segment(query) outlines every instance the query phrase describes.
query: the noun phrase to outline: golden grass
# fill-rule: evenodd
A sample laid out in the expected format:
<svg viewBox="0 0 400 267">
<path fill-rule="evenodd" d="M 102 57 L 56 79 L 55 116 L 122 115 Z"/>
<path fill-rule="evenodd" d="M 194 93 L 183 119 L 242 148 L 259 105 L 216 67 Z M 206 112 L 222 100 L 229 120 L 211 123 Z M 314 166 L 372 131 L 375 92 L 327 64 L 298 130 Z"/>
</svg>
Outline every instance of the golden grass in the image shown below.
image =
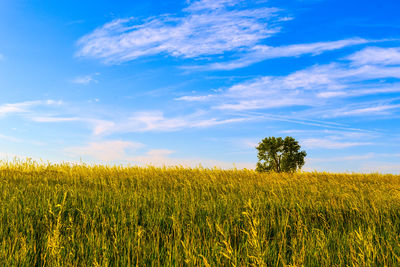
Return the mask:
<svg viewBox="0 0 400 267">
<path fill-rule="evenodd" d="M 171 168 L 73 165 L 67 164 L 45 164 L 26 161 L 22 162 L 4 162 L 0 164 L 0 266 L 7 266 L 98 266 L 118 265 L 189 266 L 243 266 L 247 265 L 260 266 L 372 266 L 400 266 L 400 175 L 312 173 L 280 174 L 272 173 L 260 174 L 250 170 L 187 169 L 179 167 Z"/>
</svg>

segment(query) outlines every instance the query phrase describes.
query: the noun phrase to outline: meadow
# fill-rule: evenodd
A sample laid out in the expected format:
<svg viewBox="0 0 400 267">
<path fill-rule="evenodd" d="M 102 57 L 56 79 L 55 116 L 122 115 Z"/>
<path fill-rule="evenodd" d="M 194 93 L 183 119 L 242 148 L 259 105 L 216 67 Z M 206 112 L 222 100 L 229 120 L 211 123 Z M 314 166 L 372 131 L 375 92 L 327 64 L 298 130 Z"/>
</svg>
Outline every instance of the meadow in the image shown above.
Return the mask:
<svg viewBox="0 0 400 267">
<path fill-rule="evenodd" d="M 173 167 L 169 168 L 58 164 L 37 163 L 32 161 L 0 162 L 0 266 L 127 266 L 131 265 L 170 266 L 400 266 L 400 175 L 365 174 L 305 173 L 284 174 L 274 173 L 258 173 L 252 170 L 228 170 Z"/>
</svg>

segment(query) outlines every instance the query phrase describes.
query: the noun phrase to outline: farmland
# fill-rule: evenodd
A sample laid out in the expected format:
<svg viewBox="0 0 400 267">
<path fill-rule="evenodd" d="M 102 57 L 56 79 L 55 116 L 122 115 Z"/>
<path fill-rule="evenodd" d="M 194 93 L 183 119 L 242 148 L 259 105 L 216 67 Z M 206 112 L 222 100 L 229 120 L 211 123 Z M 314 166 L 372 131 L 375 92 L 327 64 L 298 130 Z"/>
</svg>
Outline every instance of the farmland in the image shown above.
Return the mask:
<svg viewBox="0 0 400 267">
<path fill-rule="evenodd" d="M 400 266 L 400 176 L 373 174 L 299 173 L 292 174 L 258 173 L 252 170 L 229 170 L 173 167 L 169 168 L 58 164 L 37 163 L 30 161 L 0 163 L 0 266 L 32 266 L 36 265 L 63 266 L 151 265 L 158 266 L 184 265 L 193 266 L 242 266 L 246 265 L 265 266 L 305 265 L 310 266 L 377 265 Z"/>
</svg>

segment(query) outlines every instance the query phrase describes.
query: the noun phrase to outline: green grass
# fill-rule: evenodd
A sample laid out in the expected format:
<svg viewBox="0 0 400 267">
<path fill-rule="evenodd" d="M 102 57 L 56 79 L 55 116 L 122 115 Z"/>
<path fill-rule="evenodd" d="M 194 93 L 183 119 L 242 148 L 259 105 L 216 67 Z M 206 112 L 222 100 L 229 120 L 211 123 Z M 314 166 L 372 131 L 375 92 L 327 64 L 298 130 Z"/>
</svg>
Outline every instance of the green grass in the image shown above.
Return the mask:
<svg viewBox="0 0 400 267">
<path fill-rule="evenodd" d="M 38 164 L 29 162 L 0 163 L 0 266 L 7 266 L 97 266 L 125 266 L 129 265 L 176 266 L 242 266 L 246 265 L 267 266 L 303 265 L 308 266 L 400 266 L 400 175 L 312 173 L 282 174 L 260 174 L 250 170 L 211 170 L 207 169 L 116 167 L 99 166 Z"/>
</svg>

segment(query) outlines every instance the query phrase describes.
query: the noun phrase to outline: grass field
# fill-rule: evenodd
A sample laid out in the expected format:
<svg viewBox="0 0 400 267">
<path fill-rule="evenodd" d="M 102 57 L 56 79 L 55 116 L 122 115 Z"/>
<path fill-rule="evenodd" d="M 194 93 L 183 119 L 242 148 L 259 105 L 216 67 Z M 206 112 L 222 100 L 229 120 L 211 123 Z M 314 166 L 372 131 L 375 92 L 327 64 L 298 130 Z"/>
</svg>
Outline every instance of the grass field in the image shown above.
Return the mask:
<svg viewBox="0 0 400 267">
<path fill-rule="evenodd" d="M 352 266 L 400 266 L 400 175 L 312 173 L 282 174 L 260 174 L 250 170 L 221 170 L 173 168 L 153 168 L 42 164 L 27 162 L 0 163 L 0 266 L 32 266 L 36 265 L 59 266 L 113 266 L 117 265 L 190 266 L 241 266 L 250 265 L 283 266 L 287 265 L 302 266 Z"/>
</svg>

